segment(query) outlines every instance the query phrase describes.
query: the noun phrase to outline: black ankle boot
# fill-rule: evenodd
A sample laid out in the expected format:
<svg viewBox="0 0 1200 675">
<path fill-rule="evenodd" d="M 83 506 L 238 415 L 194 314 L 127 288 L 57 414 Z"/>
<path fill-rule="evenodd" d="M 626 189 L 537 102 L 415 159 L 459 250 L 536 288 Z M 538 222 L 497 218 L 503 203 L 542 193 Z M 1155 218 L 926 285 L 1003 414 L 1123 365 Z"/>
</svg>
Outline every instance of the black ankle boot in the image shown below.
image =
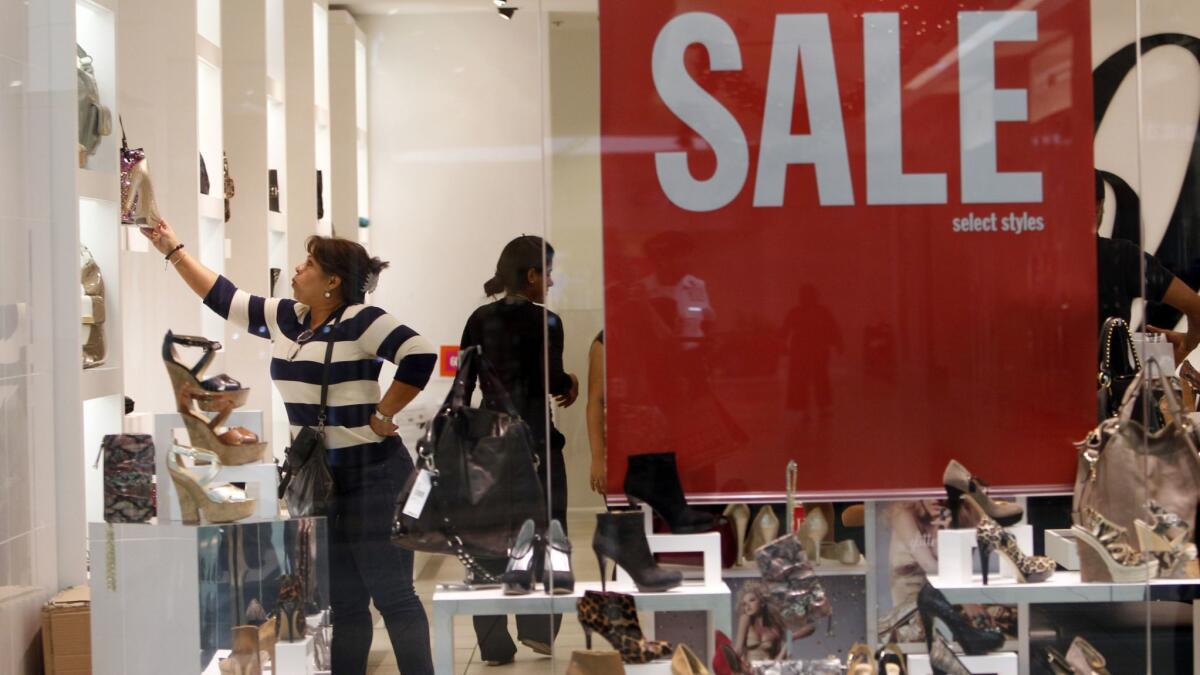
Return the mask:
<svg viewBox="0 0 1200 675">
<path fill-rule="evenodd" d="M 627 472 L 624 483 L 624 491 L 631 501 L 645 502 L 665 520 L 671 532 L 675 534 L 690 534 L 710 531 L 714 524 L 713 515 L 688 507 L 677 471 L 675 453 L 656 453 L 629 456 Z"/>
<path fill-rule="evenodd" d="M 930 584 L 926 583 L 919 592 L 917 604 L 924 630 L 927 647 L 932 652 L 934 637 L 934 619 L 939 618 L 948 626 L 954 638 L 968 655 L 983 655 L 1000 648 L 1004 642 L 1004 635 L 998 630 L 977 628 L 956 608 L 950 603 L 944 595 Z"/>
<path fill-rule="evenodd" d="M 597 524 L 592 545 L 600 567 L 602 590 L 606 588 L 607 572 L 607 561 L 611 560 L 616 564 L 625 569 L 641 592 L 661 592 L 677 586 L 682 582 L 682 574 L 677 571 L 661 569 L 656 563 L 647 543 L 643 514 L 638 510 L 625 510 L 597 514 Z"/>
</svg>

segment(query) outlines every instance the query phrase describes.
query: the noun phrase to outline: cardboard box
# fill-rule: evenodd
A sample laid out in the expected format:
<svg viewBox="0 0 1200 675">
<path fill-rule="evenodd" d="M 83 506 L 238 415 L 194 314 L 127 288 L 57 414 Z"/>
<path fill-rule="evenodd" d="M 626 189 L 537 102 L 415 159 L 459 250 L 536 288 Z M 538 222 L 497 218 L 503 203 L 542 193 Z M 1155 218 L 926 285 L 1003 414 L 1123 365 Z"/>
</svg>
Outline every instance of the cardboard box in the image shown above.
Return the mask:
<svg viewBox="0 0 1200 675">
<path fill-rule="evenodd" d="M 56 596 L 42 609 L 42 634 L 45 671 L 46 675 L 91 675 L 90 626 L 90 588 L 85 585 L 64 590 Z"/>
</svg>

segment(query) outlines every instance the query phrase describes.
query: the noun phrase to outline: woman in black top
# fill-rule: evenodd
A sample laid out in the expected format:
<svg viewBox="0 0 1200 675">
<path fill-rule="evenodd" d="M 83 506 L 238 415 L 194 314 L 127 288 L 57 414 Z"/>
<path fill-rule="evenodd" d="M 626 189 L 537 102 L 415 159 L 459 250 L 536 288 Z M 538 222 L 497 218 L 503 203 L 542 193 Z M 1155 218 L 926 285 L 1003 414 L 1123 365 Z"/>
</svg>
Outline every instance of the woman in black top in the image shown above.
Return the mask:
<svg viewBox="0 0 1200 675">
<path fill-rule="evenodd" d="M 483 287 L 488 297 L 503 294 L 503 298 L 478 308 L 466 322 L 461 342 L 462 349 L 478 346 L 496 371 L 515 407 L 532 431 L 544 493 L 550 501 L 550 515 L 566 528 L 567 496 L 563 449 L 566 439 L 553 425 L 548 398 L 552 395 L 561 407 L 571 406 L 578 396 L 578 379 L 563 370 L 564 329 L 560 317 L 543 306 L 547 290 L 553 285 L 551 277 L 554 249 L 539 237 L 525 235 L 512 240 L 502 251 L 495 274 Z M 513 661 L 517 649 L 508 634 L 505 616 L 475 616 L 474 621 L 482 660 L 493 665 Z M 562 616 L 517 616 L 518 640 L 538 653 L 549 654 Z M 503 573 L 507 560 L 480 560 L 481 566 L 495 574 Z M 485 380 L 482 393 L 482 406 L 502 410 L 493 403 L 495 392 L 490 392 Z M 473 368 L 465 373 L 468 403 L 473 394 L 477 373 Z"/>
</svg>

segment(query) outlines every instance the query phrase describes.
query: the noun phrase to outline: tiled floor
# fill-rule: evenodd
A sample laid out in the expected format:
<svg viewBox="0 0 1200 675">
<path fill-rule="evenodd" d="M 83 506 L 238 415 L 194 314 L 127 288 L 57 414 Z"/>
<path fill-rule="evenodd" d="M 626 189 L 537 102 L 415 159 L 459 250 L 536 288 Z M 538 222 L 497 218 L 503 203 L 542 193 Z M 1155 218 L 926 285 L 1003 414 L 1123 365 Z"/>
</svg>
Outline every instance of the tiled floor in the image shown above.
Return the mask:
<svg viewBox="0 0 1200 675">
<path fill-rule="evenodd" d="M 480 662 L 476 648 L 476 640 L 470 617 L 457 617 L 455 623 L 455 642 L 456 648 L 455 675 L 494 673 L 498 675 L 509 673 L 559 675 L 565 673 L 572 650 L 584 649 L 584 637 L 579 624 L 573 615 L 566 615 L 555 646 L 555 657 L 538 656 L 523 646 L 519 647 L 515 663 L 506 666 L 490 667 Z M 572 511 L 568 516 L 568 529 L 575 548 L 572 561 L 578 581 L 595 581 L 599 578 L 590 545 L 595 525 L 594 512 Z M 448 556 L 435 556 L 425 567 L 416 578 L 416 588 L 425 605 L 427 614 L 431 616 L 431 599 L 437 583 L 460 582 L 463 578 L 463 569 L 456 559 Z M 370 675 L 389 675 L 398 673 L 386 631 L 377 616 L 376 628 L 371 654 L 369 671 Z M 592 646 L 598 649 L 608 649 L 607 643 L 597 637 Z M 510 618 L 509 628 L 515 639 L 515 624 Z"/>
</svg>

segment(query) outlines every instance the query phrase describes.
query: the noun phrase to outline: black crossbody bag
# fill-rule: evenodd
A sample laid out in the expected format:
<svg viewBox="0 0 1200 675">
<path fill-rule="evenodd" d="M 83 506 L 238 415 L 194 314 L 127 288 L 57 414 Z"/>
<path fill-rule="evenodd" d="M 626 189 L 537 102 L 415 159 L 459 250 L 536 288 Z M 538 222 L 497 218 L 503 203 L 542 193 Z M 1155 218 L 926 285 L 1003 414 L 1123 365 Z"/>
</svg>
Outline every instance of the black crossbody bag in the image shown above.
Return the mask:
<svg viewBox="0 0 1200 675">
<path fill-rule="evenodd" d="M 306 426 L 299 431 L 286 451 L 279 489 L 279 498 L 285 499 L 290 517 L 324 516 L 330 513 L 335 497 L 333 478 L 327 464 L 327 451 L 325 443 L 325 426 L 329 380 L 329 368 L 335 341 L 331 338 L 327 343 L 324 362 L 317 428 Z M 334 328 L 339 323 L 344 307 L 331 316 Z"/>
</svg>

